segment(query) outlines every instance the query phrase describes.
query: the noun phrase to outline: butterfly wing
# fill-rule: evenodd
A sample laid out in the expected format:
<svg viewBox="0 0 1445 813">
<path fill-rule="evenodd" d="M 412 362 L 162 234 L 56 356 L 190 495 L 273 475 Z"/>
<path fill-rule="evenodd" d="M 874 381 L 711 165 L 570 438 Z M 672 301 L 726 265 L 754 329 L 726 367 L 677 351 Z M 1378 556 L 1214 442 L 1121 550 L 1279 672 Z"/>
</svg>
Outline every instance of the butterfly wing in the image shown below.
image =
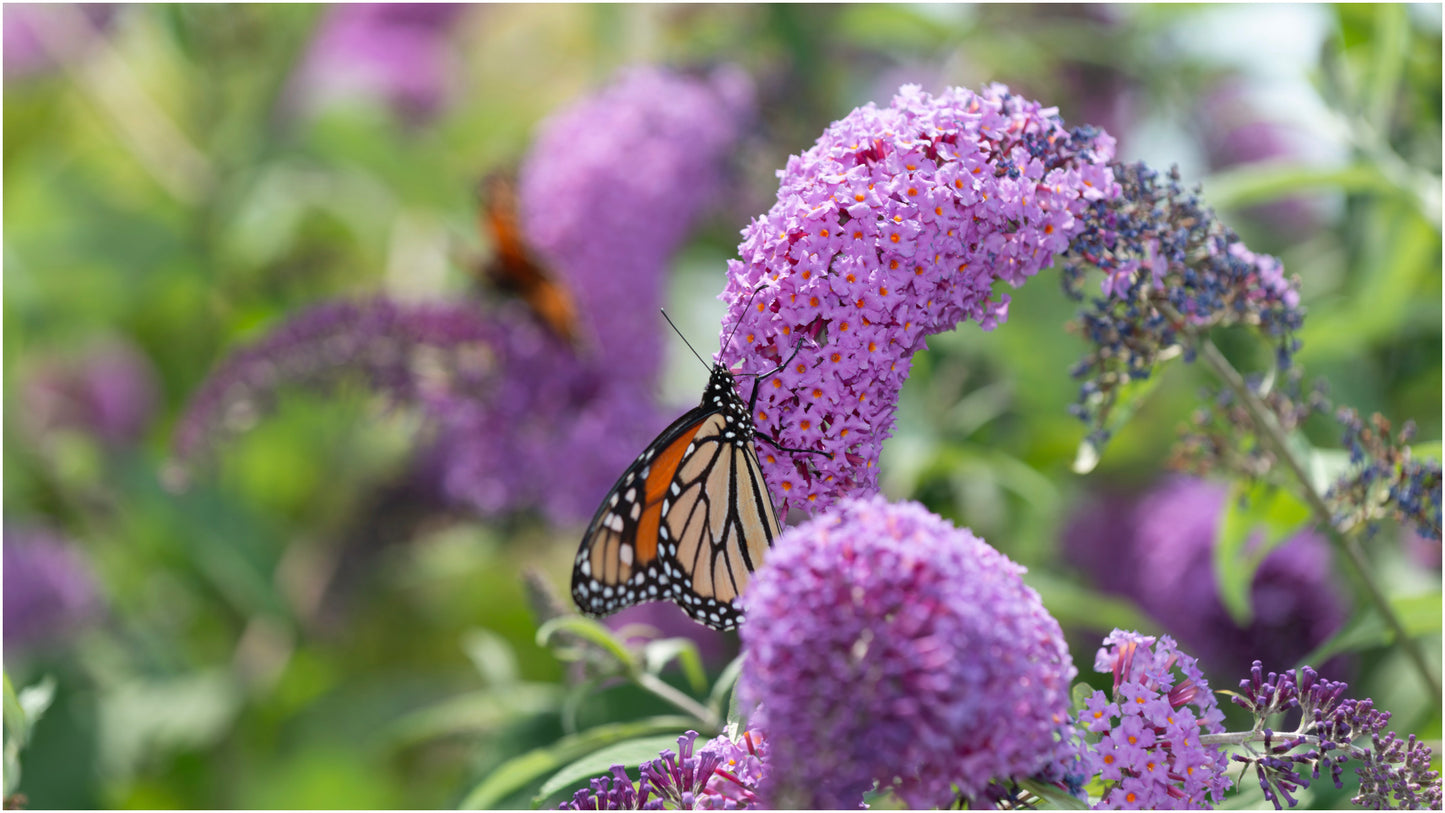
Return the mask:
<svg viewBox="0 0 1445 813">
<path fill-rule="evenodd" d="M 537 262 L 525 243 L 520 225 L 515 187 L 511 179 L 503 173 L 492 173 L 481 183 L 481 230 L 492 238 L 495 256 L 481 268 L 482 279 L 497 289 L 512 293 L 521 298 L 554 333 L 569 343 L 576 343 L 577 312 L 568 290 Z"/>
<path fill-rule="evenodd" d="M 576 605 L 586 614 L 602 617 L 639 602 L 674 600 L 698 622 L 720 630 L 736 627 L 742 615 L 733 603 L 781 530 L 748 432 L 739 431 L 738 421 L 747 414 L 732 388 L 732 376 L 715 372 L 715 380 L 702 404 L 674 422 L 628 468 L 604 500 L 582 540 L 573 570 L 572 591 Z"/>
</svg>

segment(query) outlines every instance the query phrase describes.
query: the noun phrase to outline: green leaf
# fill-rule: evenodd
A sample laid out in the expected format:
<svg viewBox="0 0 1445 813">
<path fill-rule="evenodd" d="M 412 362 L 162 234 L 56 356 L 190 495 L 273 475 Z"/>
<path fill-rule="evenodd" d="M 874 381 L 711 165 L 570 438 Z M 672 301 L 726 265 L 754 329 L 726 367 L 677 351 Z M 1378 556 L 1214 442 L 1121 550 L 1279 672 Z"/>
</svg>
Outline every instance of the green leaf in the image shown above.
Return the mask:
<svg viewBox="0 0 1445 813">
<path fill-rule="evenodd" d="M 707 706 L 716 716 L 721 717 L 724 711 L 723 707 L 734 694 L 734 688 L 741 673 L 744 656 L 740 654 L 725 667 L 712 687 L 707 700 Z M 730 703 L 726 718 L 728 722 L 735 722 Z"/>
<path fill-rule="evenodd" d="M 563 691 L 561 686 L 541 683 L 514 683 L 502 688 L 490 688 L 453 697 L 403 716 L 391 726 L 390 737 L 400 748 L 442 738 L 475 734 L 494 730 L 514 719 L 556 711 L 561 703 Z"/>
<path fill-rule="evenodd" d="M 1302 659 L 1301 664 L 1317 665 L 1339 653 L 1365 650 L 1391 645 L 1395 638 L 1393 631 L 1374 606 L 1368 606 L 1358 613 L 1337 633 Z M 1442 629 L 1442 595 L 1438 592 L 1390 598 L 1391 608 L 1411 637 L 1433 636 L 1438 637 Z"/>
<path fill-rule="evenodd" d="M 464 634 L 462 644 L 463 650 L 489 686 L 504 686 L 515 682 L 518 677 L 518 665 L 512 646 L 501 636 L 489 630 L 481 629 L 471 629 Z"/>
<path fill-rule="evenodd" d="M 551 774 L 586 755 L 613 744 L 653 734 L 684 731 L 697 725 L 690 716 L 663 716 L 634 722 L 605 725 L 565 737 L 550 746 L 534 750 L 508 761 L 496 769 L 469 792 L 460 805 L 461 809 L 492 809 L 503 800 L 540 778 Z"/>
<path fill-rule="evenodd" d="M 1152 626 L 1147 618 L 1129 601 L 1097 592 L 1056 575 L 1039 569 L 1031 569 L 1025 576 L 1025 582 L 1037 591 L 1050 614 L 1067 626 L 1072 624 L 1085 625 L 1093 628 L 1142 630 Z"/>
<path fill-rule="evenodd" d="M 1250 588 L 1259 565 L 1271 551 L 1310 520 L 1309 508 L 1289 492 L 1264 484 L 1250 485 L 1239 482 L 1231 491 L 1216 533 L 1213 561 L 1221 601 L 1237 625 L 1244 626 L 1251 621 Z M 1258 544 L 1250 544 L 1257 534 L 1263 534 Z"/>
<path fill-rule="evenodd" d="M 1019 783 L 1021 788 L 1045 801 L 1048 809 L 1065 809 L 1084 810 L 1089 809 L 1088 803 L 1071 795 L 1061 788 L 1054 785 L 1033 780 L 1025 780 Z"/>
<path fill-rule="evenodd" d="M 677 660 L 694 692 L 701 692 L 707 688 L 706 675 L 696 643 L 687 638 L 668 638 L 648 642 L 643 649 L 643 657 L 648 673 L 658 675 L 669 662 Z"/>
<path fill-rule="evenodd" d="M 1163 363 L 1181 354 L 1180 348 L 1174 347 L 1159 354 L 1159 363 L 1146 379 L 1131 379 L 1114 389 L 1112 396 L 1114 400 L 1106 408 L 1101 418 L 1102 427 L 1113 437 L 1128 422 L 1145 403 L 1164 377 Z M 1072 468 L 1076 474 L 1085 474 L 1093 470 L 1099 461 L 1099 450 L 1086 438 L 1079 446 Z M 1101 394 L 1095 394 L 1094 398 L 1106 398 Z"/>
<path fill-rule="evenodd" d="M 1209 176 L 1202 184 L 1210 204 L 1218 209 L 1240 208 L 1268 202 L 1302 192 L 1321 190 L 1348 192 L 1389 192 L 1393 187 L 1367 162 L 1341 168 L 1334 168 L 1284 162 L 1257 162 Z"/>
<path fill-rule="evenodd" d="M 611 655 L 624 670 L 631 672 L 637 670 L 639 666 L 632 654 L 621 640 L 606 626 L 592 619 L 577 615 L 568 615 L 552 619 L 541 626 L 537 631 L 536 638 L 538 645 L 544 647 L 553 647 L 553 639 L 561 635 L 573 635 L 589 643 L 595 644 Z"/>
<path fill-rule="evenodd" d="M 580 785 L 583 781 L 609 773 L 613 765 L 635 768 L 643 762 L 657 759 L 662 749 L 677 749 L 679 736 L 670 734 L 644 737 L 626 741 L 601 749 L 564 767 L 545 782 L 534 799 L 534 804 L 564 789 Z"/>
<path fill-rule="evenodd" d="M 1352 466 L 1349 453 L 1343 450 L 1311 448 L 1305 457 L 1305 467 L 1310 480 L 1311 487 L 1321 494 L 1325 493 L 1342 477 L 1349 473 Z"/>
</svg>

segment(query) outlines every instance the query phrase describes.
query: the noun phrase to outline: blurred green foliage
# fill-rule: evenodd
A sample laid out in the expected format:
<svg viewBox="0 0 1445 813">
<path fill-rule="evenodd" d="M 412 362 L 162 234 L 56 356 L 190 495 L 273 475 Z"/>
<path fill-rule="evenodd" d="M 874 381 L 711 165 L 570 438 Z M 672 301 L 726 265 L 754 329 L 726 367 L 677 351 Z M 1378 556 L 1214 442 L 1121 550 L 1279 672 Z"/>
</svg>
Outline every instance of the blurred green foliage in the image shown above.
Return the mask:
<svg viewBox="0 0 1445 813">
<path fill-rule="evenodd" d="M 1122 158 L 1181 163 L 1254 250 L 1278 254 L 1301 280 L 1309 312 L 1300 360 L 1331 383 L 1336 401 L 1418 424 L 1421 441 L 1441 438 L 1440 8 L 1420 6 L 1306 6 L 1285 10 L 1293 26 L 1263 28 L 1249 6 L 486 6 L 465 10 L 435 42 L 448 64 L 446 104 L 433 116 L 399 115 L 378 98 L 323 101 L 296 93 L 296 75 L 331 7 L 235 5 L 120 6 L 98 24 L 72 10 L 57 15 L 37 69 L 11 70 L 10 29 L 24 10 L 7 4 L 4 166 L 4 520 L 46 524 L 72 537 L 94 564 L 107 613 L 62 645 L 6 657 L 7 794 L 13 741 L 24 770 L 19 788 L 34 807 L 435 807 L 456 805 L 510 759 L 549 748 L 554 769 L 588 753 L 561 737 L 602 724 L 657 734 L 640 720 L 675 711 L 639 689 L 612 685 L 565 709 L 565 667 L 540 646 L 520 575 L 529 567 L 564 585 L 579 529 L 434 509 L 418 523 L 378 526 L 377 500 L 403 476 L 420 430 L 415 416 L 380 411 L 362 392 L 285 398 L 278 412 L 225 448 L 214 468 L 180 491 L 167 476 L 169 435 L 188 397 L 222 355 L 310 302 L 364 291 L 442 298 L 467 291 L 466 262 L 488 250 L 474 228 L 474 183 L 490 169 L 516 163 L 540 119 L 632 62 L 739 62 L 757 82 L 763 125 L 737 160 L 745 183 L 677 262 L 671 305 L 687 335 L 706 338 L 739 229 L 770 202 L 775 169 L 858 103 L 885 103 L 900 83 L 980 85 L 994 80 L 1116 134 Z M 1161 477 L 1175 431 L 1193 407 L 1204 372 L 1178 363 L 1169 369 L 1089 477 L 1070 472 L 1083 428 L 1066 412 L 1078 385 L 1067 376 L 1083 345 L 1063 330 L 1073 311 L 1048 272 L 1014 296 L 1007 325 L 938 336 L 916 361 L 881 468 L 887 495 L 920 500 L 1030 567 L 1030 581 L 1067 626 L 1149 625 L 1128 602 L 1096 595 L 1056 562 L 1069 511 L 1088 491 L 1140 489 Z M 75 431 L 40 431 L 27 421 L 24 386 L 39 370 L 107 336 L 134 343 L 156 368 L 160 403 L 139 442 L 115 449 Z M 1208 94 L 1229 81 L 1248 90 L 1257 115 L 1284 128 L 1298 148 L 1269 164 L 1213 168 L 1203 159 Z M 1378 657 L 1358 677 L 1403 726 L 1439 743 L 1439 706 L 1390 681 L 1396 660 Z M 1288 40 L 1273 61 L 1242 57 L 1221 32 L 1250 29 Z M 701 381 L 677 347 L 662 392 L 685 404 Z M 504 787 L 489 804 L 531 805 L 545 772 Z M 1277 229 L 1260 203 L 1304 206 L 1307 228 Z M 35 685 L 54 686 L 40 721 L 12 718 Z M 1440 585 L 1401 577 L 1400 594 L 1430 593 L 1438 616 Z M 1098 639 L 1078 638 L 1074 655 L 1086 675 Z M 1359 648 L 1382 643 L 1363 618 L 1352 639 Z M 1309 427 L 1318 445 L 1339 440 L 1329 422 Z M 1398 553 L 1381 541 L 1381 568 L 1399 573 Z M 1272 109 L 1282 93 L 1304 101 Z"/>
</svg>

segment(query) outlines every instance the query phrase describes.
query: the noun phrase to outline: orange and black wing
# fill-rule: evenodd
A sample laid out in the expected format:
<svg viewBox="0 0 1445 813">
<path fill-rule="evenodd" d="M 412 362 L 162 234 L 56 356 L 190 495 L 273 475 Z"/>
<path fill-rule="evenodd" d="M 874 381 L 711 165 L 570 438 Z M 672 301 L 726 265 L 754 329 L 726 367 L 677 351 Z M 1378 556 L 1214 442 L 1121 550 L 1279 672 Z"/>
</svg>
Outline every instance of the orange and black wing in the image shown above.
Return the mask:
<svg viewBox="0 0 1445 813">
<path fill-rule="evenodd" d="M 491 238 L 494 246 L 494 256 L 480 268 L 483 280 L 498 290 L 512 294 L 523 300 L 539 318 L 559 337 L 570 343 L 577 341 L 577 312 L 569 291 L 535 259 L 525 242 L 520 225 L 515 185 L 510 177 L 503 173 L 493 173 L 483 180 L 480 190 L 480 230 Z"/>
<path fill-rule="evenodd" d="M 781 530 L 751 442 L 751 431 L 739 431 L 748 414 L 732 388 L 732 376 L 716 371 L 702 405 L 688 412 L 661 433 L 624 473 L 602 503 L 584 535 L 574 567 L 572 589 L 575 602 L 584 613 L 597 616 L 610 614 L 633 604 L 658 600 L 673 600 L 699 622 L 719 630 L 736 627 L 742 616 L 734 603 Z"/>
</svg>

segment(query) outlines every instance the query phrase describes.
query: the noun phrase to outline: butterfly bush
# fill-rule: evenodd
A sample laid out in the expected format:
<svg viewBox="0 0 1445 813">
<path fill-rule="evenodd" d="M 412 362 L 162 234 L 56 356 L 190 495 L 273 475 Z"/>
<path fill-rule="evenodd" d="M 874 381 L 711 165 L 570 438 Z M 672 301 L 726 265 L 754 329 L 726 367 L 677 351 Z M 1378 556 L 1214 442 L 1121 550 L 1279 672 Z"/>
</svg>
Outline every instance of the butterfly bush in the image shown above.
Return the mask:
<svg viewBox="0 0 1445 813">
<path fill-rule="evenodd" d="M 1119 192 L 1107 163 L 1113 157 L 1114 139 L 1090 127 L 1067 131 L 1054 110 L 1014 95 L 1000 84 L 977 93 L 956 87 L 936 96 L 905 85 L 886 109 L 867 104 L 829 127 L 810 150 L 788 159 L 774 207 L 748 225 L 721 298 L 728 304 L 720 360 L 747 373 L 764 372 L 791 358 L 785 370 L 762 384 L 754 417 L 760 434 L 785 447 L 826 451 L 833 456 L 792 456 L 761 446 L 763 470 L 782 509 L 821 510 L 843 495 L 864 496 L 876 491 L 880 445 L 891 433 L 898 392 L 926 338 L 969 319 L 989 330 L 1007 317 L 1008 297 L 991 295 L 997 280 L 1017 286 L 1051 262 L 1083 227 L 1078 217 L 1092 204 Z"/>
<path fill-rule="evenodd" d="M 103 608 L 99 589 L 90 565 L 77 547 L 51 530 L 39 527 L 19 525 L 7 520 L 3 538 L 3 570 L 4 649 L 7 658 L 53 646 L 86 623 L 94 620 Z"/>
<path fill-rule="evenodd" d="M 737 67 L 724 66 L 698 78 L 654 67 L 639 66 L 623 71 L 611 85 L 546 119 L 518 173 L 519 212 L 526 237 L 575 297 L 589 353 L 622 387 L 652 389 L 662 356 L 660 308 L 669 261 L 709 205 L 716 201 L 725 187 L 727 159 L 753 117 L 754 103 L 750 81 Z"/>
<path fill-rule="evenodd" d="M 292 93 L 305 103 L 320 104 L 357 97 L 373 97 L 386 103 L 394 112 L 416 121 L 440 113 L 451 95 L 447 79 L 455 69 L 448 38 L 465 6 L 434 3 L 346 3 L 329 7 L 293 81 Z"/>
<path fill-rule="evenodd" d="M 1229 761 L 1220 746 L 1203 742 L 1203 735 L 1222 733 L 1223 715 L 1195 659 L 1179 650 L 1170 636 L 1153 637 L 1117 629 L 1106 638 L 1095 659 L 1095 671 L 1113 675 L 1111 691 L 1094 690 L 1076 717 L 1079 727 L 1087 732 L 1092 748 L 1091 767 L 1106 784 L 1098 809 L 1194 809 L 1220 802 L 1233 783 L 1225 774 Z"/>
<path fill-rule="evenodd" d="M 695 748 L 697 731 L 689 731 L 679 738 L 677 752 L 663 750 L 657 760 L 645 762 L 639 767 L 640 779 L 635 785 L 622 765 L 613 765 L 608 775 L 592 780 L 588 787 L 575 792 L 571 800 L 557 808 L 568 810 L 637 809 L 740 809 L 754 806 L 758 784 L 766 772 L 767 747 L 764 738 L 756 732 L 746 730 L 738 734 L 731 726 L 729 731 Z"/>
<path fill-rule="evenodd" d="M 470 303 L 401 303 L 384 299 L 327 303 L 293 317 L 219 366 L 195 397 L 175 436 L 178 457 L 191 461 L 219 435 L 251 424 L 285 384 L 331 389 L 344 380 L 359 381 L 397 404 L 422 408 L 436 439 L 424 458 L 447 497 L 485 514 L 536 508 L 556 522 L 585 519 L 620 472 L 661 425 L 653 393 L 660 361 L 661 323 L 657 315 L 668 262 L 724 181 L 723 166 L 751 106 L 750 86 L 735 70 L 723 68 L 699 79 L 656 68 L 639 67 L 545 122 L 519 173 L 519 204 L 525 236 L 578 304 L 580 349 L 555 337 L 520 306 Z"/>
<path fill-rule="evenodd" d="M 1070 681 L 1076 674 L 1057 623 L 1019 576 L 1024 569 L 965 530 L 959 529 L 915 503 L 891 504 L 877 498 L 844 501 L 781 536 L 743 598 L 749 621 L 741 629 L 745 659 L 739 690 L 744 701 L 761 705 L 754 720 L 769 736 L 771 780 L 763 785 L 763 801 L 781 807 L 852 808 L 876 781 L 914 807 L 946 806 L 959 798 L 984 797 L 992 780 L 1028 777 L 1063 763 Z"/>
<path fill-rule="evenodd" d="M 141 349 L 119 338 L 99 341 L 77 357 L 48 359 L 23 376 L 20 388 L 23 424 L 27 429 L 27 440 L 43 441 L 61 432 L 75 431 L 90 436 L 108 448 L 120 449 L 137 443 L 151 425 L 159 399 L 159 386 L 154 366 Z"/>
<path fill-rule="evenodd" d="M 1441 772 L 1431 770 L 1432 752 L 1412 734 L 1402 741 L 1394 731 L 1385 731 L 1391 713 L 1374 708 L 1374 700 L 1346 698 L 1347 683 L 1325 680 L 1308 666 L 1279 674 L 1265 671 L 1257 659 L 1231 700 L 1254 715 L 1255 725 L 1249 736 L 1241 738 L 1242 749 L 1231 760 L 1253 770 L 1266 800 L 1279 809 L 1298 804 L 1293 794 L 1327 773 L 1334 788 L 1343 789 L 1343 769 L 1352 760 L 1358 761 L 1359 788 L 1351 803 L 1371 809 L 1439 809 L 1442 802 Z M 1294 725 L 1293 730 L 1281 730 L 1279 726 Z"/>
<path fill-rule="evenodd" d="M 1291 536 L 1262 559 L 1249 589 L 1253 617 L 1245 627 L 1235 623 L 1221 601 L 1213 561 L 1218 528 L 1228 494 L 1224 485 L 1179 475 L 1133 499 L 1107 497 L 1083 507 L 1067 525 L 1061 547 L 1067 561 L 1089 575 L 1102 590 L 1129 597 L 1199 659 L 1211 675 L 1245 672 L 1259 652 L 1268 652 L 1286 662 L 1303 657 L 1337 631 L 1347 616 L 1347 599 L 1334 578 L 1329 543 L 1309 530 Z"/>
</svg>

